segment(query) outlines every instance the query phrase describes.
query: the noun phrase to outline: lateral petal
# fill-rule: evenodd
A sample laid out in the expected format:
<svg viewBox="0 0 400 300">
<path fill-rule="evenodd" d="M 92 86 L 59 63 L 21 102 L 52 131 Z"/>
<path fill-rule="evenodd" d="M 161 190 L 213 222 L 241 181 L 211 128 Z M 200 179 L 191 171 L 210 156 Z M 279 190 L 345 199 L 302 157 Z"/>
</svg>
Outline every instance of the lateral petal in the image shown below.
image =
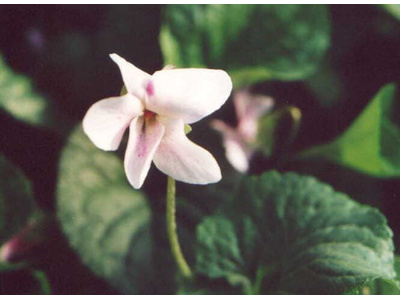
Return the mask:
<svg viewBox="0 0 400 300">
<path fill-rule="evenodd" d="M 193 184 L 207 184 L 217 182 L 221 179 L 221 172 L 217 162 L 213 156 L 208 151 L 192 142 L 187 138 L 184 132 L 184 123 L 180 120 L 170 120 L 166 122 L 163 122 L 166 127 L 164 136 L 154 156 L 154 162 L 157 168 L 164 173 L 177 180 Z"/>
<path fill-rule="evenodd" d="M 163 116 L 175 119 L 181 119 L 186 123 L 194 123 L 218 109 L 223 105 L 230 95 L 232 88 L 232 82 L 229 76 L 226 72 L 221 70 L 199 69 L 174 69 L 170 70 L 162 70 L 154 73 L 147 85 L 147 95 L 146 108 Z"/>
<path fill-rule="evenodd" d="M 148 173 L 156 150 L 159 145 L 164 133 L 165 127 L 155 118 L 146 121 L 144 117 L 138 117 L 131 122 L 130 131 L 127 149 L 126 150 L 124 164 L 127 177 L 129 182 L 134 188 L 139 189 L 142 185 Z"/>
<path fill-rule="evenodd" d="M 106 151 L 115 150 L 117 149 L 122 139 L 123 133 L 129 125 L 132 119 L 142 114 L 143 110 L 143 105 L 134 95 L 127 94 L 120 97 L 114 97 L 101 100 L 95 103 L 90 107 L 83 120 L 83 129 L 93 143 L 99 148 Z"/>
<path fill-rule="evenodd" d="M 137 97 L 143 101 L 145 98 L 146 93 L 145 89 L 148 81 L 151 77 L 151 75 L 141 70 L 118 55 L 114 53 L 115 54 L 110 54 L 111 59 L 119 66 L 122 75 L 123 81 L 126 87 L 127 91 Z"/>
</svg>

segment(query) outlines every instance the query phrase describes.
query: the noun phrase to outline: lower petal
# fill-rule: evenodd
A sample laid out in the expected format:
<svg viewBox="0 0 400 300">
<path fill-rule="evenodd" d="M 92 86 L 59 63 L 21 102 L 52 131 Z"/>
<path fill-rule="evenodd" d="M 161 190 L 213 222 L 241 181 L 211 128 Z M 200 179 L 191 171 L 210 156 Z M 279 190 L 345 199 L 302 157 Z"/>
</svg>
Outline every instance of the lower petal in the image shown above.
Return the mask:
<svg viewBox="0 0 400 300">
<path fill-rule="evenodd" d="M 166 125 L 165 134 L 154 156 L 154 162 L 157 168 L 164 173 L 177 180 L 193 184 L 207 184 L 217 182 L 221 179 L 221 171 L 214 157 L 206 150 L 190 141 L 186 136 L 184 132 L 184 125 L 183 121 L 177 120 L 171 120 L 163 124 Z"/>
<path fill-rule="evenodd" d="M 156 150 L 159 145 L 164 133 L 165 127 L 155 118 L 145 121 L 145 117 L 140 117 L 133 120 L 130 126 L 130 130 L 128 144 L 125 156 L 125 160 L 124 162 L 126 174 L 129 182 L 134 188 L 139 189 L 142 185 L 148 173 Z"/>
<path fill-rule="evenodd" d="M 231 128 L 230 126 L 219 120 L 214 120 L 210 123 L 213 128 L 221 133 L 223 139 L 223 143 L 225 150 L 225 154 L 227 159 L 232 166 L 239 172 L 244 173 L 248 171 L 249 167 L 249 162 L 252 155 L 253 151 L 246 143 L 244 139 L 239 134 L 236 129 Z"/>
<path fill-rule="evenodd" d="M 225 150 L 226 157 L 229 162 L 238 172 L 245 173 L 249 170 L 249 162 L 252 155 L 252 150 L 248 149 L 238 141 L 236 139 L 232 139 L 228 137 L 225 137 L 223 142 Z"/>
</svg>

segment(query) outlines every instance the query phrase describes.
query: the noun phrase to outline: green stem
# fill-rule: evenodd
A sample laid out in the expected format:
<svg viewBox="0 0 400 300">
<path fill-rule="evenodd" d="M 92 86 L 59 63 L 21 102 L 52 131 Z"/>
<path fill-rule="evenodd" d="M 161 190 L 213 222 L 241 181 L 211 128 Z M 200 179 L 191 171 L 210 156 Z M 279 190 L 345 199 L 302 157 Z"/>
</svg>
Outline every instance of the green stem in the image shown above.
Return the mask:
<svg viewBox="0 0 400 300">
<path fill-rule="evenodd" d="M 192 274 L 191 270 L 186 261 L 183 255 L 179 242 L 177 232 L 176 220 L 175 215 L 175 199 L 176 189 L 175 180 L 168 176 L 167 191 L 167 199 L 166 215 L 167 229 L 171 250 L 174 258 L 183 276 L 187 278 L 191 278 Z"/>
<path fill-rule="evenodd" d="M 261 291 L 262 283 L 264 275 L 264 271 L 261 267 L 257 269 L 255 282 L 253 286 L 252 293 L 254 295 L 261 295 Z"/>
</svg>

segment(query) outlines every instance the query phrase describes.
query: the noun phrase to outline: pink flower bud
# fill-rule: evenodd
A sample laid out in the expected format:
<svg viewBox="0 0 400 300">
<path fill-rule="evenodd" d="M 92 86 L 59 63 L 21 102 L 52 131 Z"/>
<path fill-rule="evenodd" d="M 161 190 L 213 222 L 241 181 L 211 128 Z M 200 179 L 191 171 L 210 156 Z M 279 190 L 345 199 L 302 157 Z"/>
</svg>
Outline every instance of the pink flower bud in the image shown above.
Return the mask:
<svg viewBox="0 0 400 300">
<path fill-rule="evenodd" d="M 42 242 L 43 238 L 37 231 L 40 226 L 36 221 L 35 223 L 29 224 L 21 231 L 12 238 L 7 242 L 0 248 L 0 259 L 4 261 L 9 263 L 13 263 L 18 262 L 24 259 L 31 251 L 35 247 Z"/>
</svg>

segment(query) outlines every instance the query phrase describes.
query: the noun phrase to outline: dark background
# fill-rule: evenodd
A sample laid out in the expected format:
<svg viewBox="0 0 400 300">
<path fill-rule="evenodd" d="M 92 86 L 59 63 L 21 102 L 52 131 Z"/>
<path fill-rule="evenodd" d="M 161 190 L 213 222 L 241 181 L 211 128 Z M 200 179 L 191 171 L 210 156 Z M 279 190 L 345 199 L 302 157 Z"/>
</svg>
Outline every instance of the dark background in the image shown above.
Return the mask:
<svg viewBox="0 0 400 300">
<path fill-rule="evenodd" d="M 49 212 L 55 212 L 55 189 L 59 154 L 70 130 L 81 121 L 88 107 L 97 100 L 117 94 L 122 86 L 119 71 L 108 57 L 109 53 L 117 53 L 140 68 L 151 73 L 163 67 L 163 61 L 158 41 L 163 5 L 0 5 L 0 52 L 8 65 L 16 72 L 28 76 L 33 82 L 35 91 L 44 96 L 67 118 L 60 120 L 60 133 L 27 125 L 17 121 L 0 110 L 0 151 L 21 168 L 33 183 L 36 197 L 40 207 Z M 332 25 L 331 46 L 324 62 L 332 67 L 340 84 L 337 93 L 339 97 L 335 103 L 322 103 L 310 86 L 310 81 L 288 82 L 271 81 L 255 85 L 252 90 L 273 96 L 279 105 L 292 104 L 301 108 L 304 117 L 300 133 L 293 146 L 292 151 L 300 150 L 312 145 L 330 140 L 344 131 L 378 90 L 385 84 L 400 81 L 400 22 L 378 7 L 370 5 L 331 5 L 330 9 Z M 314 175 L 361 202 L 379 207 L 389 220 L 389 224 L 395 233 L 395 244 L 400 247 L 400 226 L 399 179 L 380 180 L 330 164 L 301 164 L 277 165 L 273 158 L 267 159 L 258 154 L 252 162 L 251 173 L 258 174 L 271 168 Z M 92 274 L 69 248 L 60 230 L 56 226 L 50 234 L 50 243 L 36 252 L 37 262 L 46 272 L 51 282 L 54 294 L 104 294 L 117 292 Z M 162 197 L 165 189 L 163 178 L 157 170 L 150 170 L 150 178 L 143 188 L 151 200 Z M 235 123 L 232 104 L 228 104 L 225 110 L 217 113 L 215 117 L 222 118 L 231 123 Z M 217 149 L 216 156 L 224 157 L 218 135 L 211 133 L 212 137 L 209 142 Z M 22 293 L 13 289 L 15 282 L 22 279 L 18 276 L 9 282 L 0 283 L 10 293 Z M 164 210 L 163 204 L 154 200 L 151 204 L 155 210 Z M 163 291 L 161 283 L 153 292 Z"/>
</svg>

